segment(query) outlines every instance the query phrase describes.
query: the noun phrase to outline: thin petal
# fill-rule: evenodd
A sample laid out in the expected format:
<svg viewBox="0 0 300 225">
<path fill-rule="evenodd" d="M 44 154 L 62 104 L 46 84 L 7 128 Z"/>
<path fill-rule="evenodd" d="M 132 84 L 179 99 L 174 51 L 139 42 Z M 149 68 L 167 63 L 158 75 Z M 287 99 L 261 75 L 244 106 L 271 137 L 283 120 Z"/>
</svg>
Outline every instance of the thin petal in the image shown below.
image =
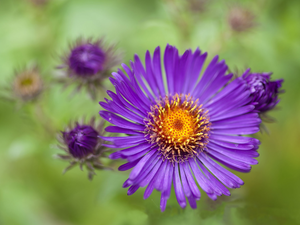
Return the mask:
<svg viewBox="0 0 300 225">
<path fill-rule="evenodd" d="M 122 127 L 126 129 L 131 129 L 141 131 L 142 131 L 146 128 L 142 125 L 137 124 L 133 123 L 132 123 L 118 116 L 113 113 L 105 111 L 100 111 L 99 113 L 101 117 L 102 117 L 109 122 L 117 126 Z"/>
<path fill-rule="evenodd" d="M 142 158 L 139 162 L 134 168 L 131 172 L 129 176 L 129 179 L 132 180 L 136 178 L 139 174 L 143 167 L 147 161 L 156 151 L 156 149 L 151 151 L 148 154 L 143 157 Z"/>
<path fill-rule="evenodd" d="M 182 186 L 178 167 L 179 166 L 176 162 L 175 167 L 175 169 L 173 174 L 173 178 L 175 193 L 177 200 L 179 204 L 182 208 L 185 208 L 186 206 L 186 201 Z"/>
</svg>

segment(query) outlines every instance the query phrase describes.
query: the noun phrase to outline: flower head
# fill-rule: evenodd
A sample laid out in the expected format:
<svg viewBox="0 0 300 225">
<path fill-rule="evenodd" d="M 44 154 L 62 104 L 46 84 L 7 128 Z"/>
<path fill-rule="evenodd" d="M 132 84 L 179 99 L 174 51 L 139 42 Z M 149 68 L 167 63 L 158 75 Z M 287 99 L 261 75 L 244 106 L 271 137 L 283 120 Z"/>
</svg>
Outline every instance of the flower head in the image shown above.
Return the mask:
<svg viewBox="0 0 300 225">
<path fill-rule="evenodd" d="M 17 71 L 10 85 L 11 86 L 4 87 L 3 90 L 5 91 L 4 96 L 6 99 L 19 101 L 25 103 L 25 102 L 37 100 L 44 88 L 43 81 L 40 74 L 38 67 L 35 65 L 34 66 L 28 67 L 22 70 Z"/>
<path fill-rule="evenodd" d="M 28 0 L 29 2 L 33 4 L 33 5 L 39 7 L 44 6 L 50 1 L 48 0 Z"/>
<path fill-rule="evenodd" d="M 207 0 L 188 0 L 187 3 L 190 10 L 196 12 L 204 12 L 206 7 L 207 2 L 208 4 Z"/>
<path fill-rule="evenodd" d="M 63 145 L 58 146 L 68 154 L 66 155 L 57 154 L 57 157 L 66 160 L 70 162 L 70 166 L 66 168 L 64 172 L 71 168 L 77 164 L 79 164 L 81 168 L 85 164 L 89 172 L 88 176 L 91 180 L 95 173 L 93 169 L 104 169 L 104 166 L 100 163 L 100 158 L 105 150 L 104 146 L 101 144 L 103 143 L 102 139 L 98 137 L 101 134 L 103 134 L 103 123 L 96 123 L 93 117 L 88 124 L 84 123 L 83 121 L 77 122 L 73 125 L 65 129 L 58 137 L 58 141 Z"/>
<path fill-rule="evenodd" d="M 129 162 L 119 167 L 121 171 L 133 168 L 123 187 L 129 187 L 128 195 L 135 193 L 139 188 L 147 186 L 143 198 L 148 198 L 154 189 L 161 191 L 161 210 L 164 211 L 168 200 L 173 182 L 175 193 L 179 204 L 182 208 L 186 207 L 186 197 L 192 208 L 197 208 L 196 202 L 201 196 L 198 185 L 214 200 L 221 195 L 231 195 L 226 187 L 237 188 L 243 185 L 243 181 L 220 165 L 218 163 L 235 170 L 243 172 L 249 172 L 252 164 L 256 164 L 257 151 L 259 143 L 258 139 L 242 136 L 242 135 L 255 133 L 259 131 L 260 120 L 257 113 L 253 111 L 255 107 L 251 102 L 252 96 L 247 84 L 238 78 L 231 82 L 232 74 L 225 75 L 228 67 L 223 60 L 219 61 L 218 56 L 214 57 L 199 79 L 207 54 L 202 52 L 198 49 L 196 51 L 186 50 L 184 54 L 180 55 L 175 47 L 167 45 L 163 60 L 166 77 L 165 82 L 161 64 L 160 47 L 155 48 L 153 56 L 147 50 L 144 67 L 139 57 L 135 56 L 135 61 L 130 63 L 131 68 L 123 64 L 124 69 L 128 76 L 121 70 L 113 74 L 114 77 L 110 79 L 117 92 L 107 91 L 111 99 L 99 103 L 105 110 L 99 112 L 102 117 L 114 125 L 106 128 L 106 132 L 122 133 L 130 136 L 112 137 L 102 137 L 103 139 L 112 143 L 111 147 L 121 149 L 110 155 L 112 159 L 124 158 Z"/>
<path fill-rule="evenodd" d="M 256 25 L 254 21 L 255 17 L 253 13 L 247 9 L 239 6 L 237 6 L 232 8 L 231 8 L 229 12 L 228 19 L 229 24 L 232 30 L 239 32 L 242 32 L 248 30 Z"/>
<path fill-rule="evenodd" d="M 94 153 L 96 145 L 97 145 L 98 141 L 98 133 L 92 126 L 86 125 L 80 125 L 77 123 L 74 129 L 73 129 L 68 132 L 63 132 L 63 136 L 65 143 L 67 143 L 70 154 L 75 158 L 83 158 L 89 155 Z"/>
<path fill-rule="evenodd" d="M 103 70 L 103 68 L 105 60 L 105 55 L 102 49 L 97 45 L 91 43 L 87 43 L 75 47 L 74 50 L 73 48 L 69 57 L 69 66 L 73 73 L 70 75 L 82 77 L 86 77 L 92 76 Z"/>
<path fill-rule="evenodd" d="M 78 83 L 78 89 L 81 89 L 82 86 L 85 86 L 93 98 L 95 97 L 97 88 L 100 86 L 101 88 L 102 81 L 110 75 L 110 71 L 112 68 L 120 63 L 120 55 L 115 54 L 114 45 L 106 48 L 102 40 L 95 40 L 89 39 L 79 38 L 74 45 L 71 46 L 69 52 L 64 56 L 62 58 L 64 62 L 57 68 L 63 70 L 61 81 L 67 85 L 73 82 Z"/>
<path fill-rule="evenodd" d="M 278 94 L 283 92 L 280 89 L 282 85 L 283 80 L 282 79 L 273 81 L 270 80 L 271 76 L 272 73 L 250 73 L 250 69 L 247 69 L 240 79 L 243 79 L 246 83 L 251 93 L 252 98 L 253 96 L 252 102 L 256 102 L 255 109 L 259 111 L 259 113 L 264 113 L 272 109 L 279 103 Z"/>
</svg>

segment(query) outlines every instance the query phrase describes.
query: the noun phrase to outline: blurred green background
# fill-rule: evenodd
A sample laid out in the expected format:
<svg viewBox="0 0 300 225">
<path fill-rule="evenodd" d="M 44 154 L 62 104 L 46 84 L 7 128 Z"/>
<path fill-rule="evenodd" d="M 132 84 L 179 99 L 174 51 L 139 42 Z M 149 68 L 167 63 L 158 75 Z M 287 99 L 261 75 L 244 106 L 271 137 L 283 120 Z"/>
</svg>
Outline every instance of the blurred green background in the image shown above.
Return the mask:
<svg viewBox="0 0 300 225">
<path fill-rule="evenodd" d="M 120 225 L 161 224 L 288 224 L 300 224 L 300 153 L 299 149 L 300 139 L 300 56 L 300 0 L 294 0 L 212 1 L 199 0 L 197 5 L 192 5 L 186 0 L 39 0 L 0 0 L 0 85 L 10 83 L 16 68 L 21 68 L 32 62 L 37 62 L 46 81 L 50 81 L 55 72 L 54 67 L 60 64 L 57 56 L 67 50 L 69 43 L 79 36 L 90 37 L 105 37 L 108 43 L 117 43 L 118 48 L 123 52 L 125 64 L 132 60 L 134 52 L 143 55 L 148 48 L 151 53 L 158 44 L 164 47 L 168 43 L 175 45 L 183 52 L 186 48 L 194 49 L 198 46 L 204 51 L 208 51 L 210 60 L 216 53 L 226 61 L 232 71 L 241 71 L 248 67 L 257 72 L 273 72 L 273 79 L 285 78 L 283 88 L 287 93 L 280 95 L 281 101 L 277 110 L 273 111 L 269 114 L 277 119 L 277 123 L 267 124 L 270 134 L 260 133 L 255 135 L 262 143 L 259 149 L 259 164 L 254 166 L 251 172 L 246 174 L 234 172 L 246 182 L 242 188 L 232 191 L 232 197 L 221 197 L 215 203 L 202 192 L 202 198 L 198 203 L 198 209 L 193 210 L 188 207 L 183 211 L 177 203 L 173 192 L 165 212 L 161 213 L 159 207 L 160 195 L 155 190 L 148 200 L 143 200 L 143 189 L 132 196 L 127 196 L 126 190 L 121 187 L 129 172 L 99 171 L 91 183 L 87 178 L 85 173 L 76 167 L 62 176 L 62 170 L 67 166 L 65 162 L 53 159 L 53 155 L 61 151 L 53 147 L 56 143 L 55 134 L 44 131 L 40 121 L 47 117 L 46 122 L 56 131 L 62 130 L 69 120 L 78 118 L 82 115 L 97 116 L 100 109 L 98 102 L 92 102 L 85 93 L 70 98 L 71 88 L 63 91 L 60 86 L 49 85 L 38 107 L 31 104 L 17 110 L 16 104 L 0 100 L 0 225 L 81 225 L 104 224 Z M 236 5 L 246 8 L 254 13 L 256 26 L 244 32 L 234 32 L 228 24 L 228 12 Z"/>
</svg>

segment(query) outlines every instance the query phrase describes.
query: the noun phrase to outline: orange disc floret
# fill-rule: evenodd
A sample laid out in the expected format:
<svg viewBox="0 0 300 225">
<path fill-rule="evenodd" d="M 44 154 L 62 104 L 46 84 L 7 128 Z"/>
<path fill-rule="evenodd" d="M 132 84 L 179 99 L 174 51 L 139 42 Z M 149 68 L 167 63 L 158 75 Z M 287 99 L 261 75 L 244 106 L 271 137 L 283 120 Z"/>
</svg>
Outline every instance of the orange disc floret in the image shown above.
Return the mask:
<svg viewBox="0 0 300 225">
<path fill-rule="evenodd" d="M 189 138 L 194 132 L 194 120 L 193 115 L 192 115 L 187 111 L 180 108 L 178 108 L 171 111 L 165 115 L 162 121 L 164 125 L 162 129 L 164 134 L 169 137 L 175 140 L 177 141 L 175 142 L 181 143 L 185 140 Z"/>
<path fill-rule="evenodd" d="M 151 143 L 158 146 L 165 158 L 173 162 L 176 161 L 184 161 L 188 158 L 198 154 L 204 149 L 208 141 L 210 122 L 206 111 L 202 107 L 202 105 L 198 105 L 198 100 L 194 101 L 190 95 L 185 95 L 185 96 L 177 94 L 171 97 L 167 96 L 156 104 L 152 109 L 146 122 L 146 127 L 145 131 L 148 136 Z"/>
</svg>

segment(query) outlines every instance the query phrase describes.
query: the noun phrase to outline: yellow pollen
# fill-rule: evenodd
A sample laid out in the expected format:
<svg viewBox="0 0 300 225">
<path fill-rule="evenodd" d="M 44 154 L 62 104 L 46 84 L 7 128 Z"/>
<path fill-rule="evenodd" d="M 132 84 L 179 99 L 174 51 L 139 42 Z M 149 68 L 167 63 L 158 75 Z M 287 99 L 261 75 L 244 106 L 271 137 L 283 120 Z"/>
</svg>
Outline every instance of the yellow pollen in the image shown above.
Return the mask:
<svg viewBox="0 0 300 225">
<path fill-rule="evenodd" d="M 155 105 L 152 108 L 148 115 L 148 119 L 146 121 L 146 127 L 145 132 L 148 136 L 151 143 L 158 146 L 158 148 L 165 158 L 172 162 L 177 161 L 183 161 L 201 152 L 205 147 L 208 141 L 210 126 L 209 118 L 206 111 L 202 108 L 202 105 L 198 105 L 198 98 L 195 102 L 190 95 L 185 95 L 185 96 L 177 94 L 171 97 L 167 96 Z"/>
<path fill-rule="evenodd" d="M 192 115 L 190 115 L 188 111 L 180 108 L 172 110 L 166 115 L 162 122 L 163 123 L 162 130 L 165 135 L 169 136 L 175 140 L 178 140 L 175 142 L 181 142 L 186 139 L 193 135 L 194 131 L 194 119 Z"/>
</svg>

